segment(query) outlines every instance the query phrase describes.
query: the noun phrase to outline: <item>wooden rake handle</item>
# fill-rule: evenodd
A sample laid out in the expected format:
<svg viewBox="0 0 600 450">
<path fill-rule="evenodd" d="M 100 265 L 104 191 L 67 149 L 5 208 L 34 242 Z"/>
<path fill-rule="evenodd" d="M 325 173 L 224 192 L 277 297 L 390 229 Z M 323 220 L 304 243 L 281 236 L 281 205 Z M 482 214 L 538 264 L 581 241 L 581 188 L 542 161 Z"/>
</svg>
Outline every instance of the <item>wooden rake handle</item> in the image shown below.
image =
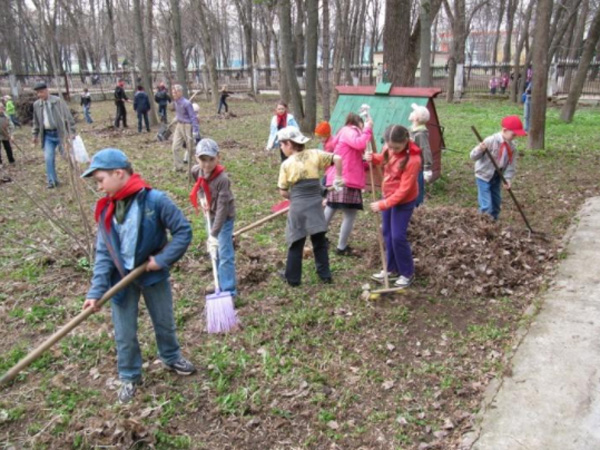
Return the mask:
<svg viewBox="0 0 600 450">
<path fill-rule="evenodd" d="M 21 371 L 27 367 L 42 355 L 47 350 L 64 337 L 71 331 L 88 318 L 94 312 L 92 308 L 87 308 L 81 312 L 36 348 L 27 355 L 0 378 L 0 386 L 5 385 L 14 379 Z M 101 307 L 105 303 L 117 293 L 126 287 L 142 274 L 146 272 L 147 262 L 136 268 L 115 285 L 108 290 L 96 303 L 97 307 Z"/>
<path fill-rule="evenodd" d="M 236 237 L 261 225 L 275 218 L 288 212 L 290 207 L 289 206 L 259 220 L 240 229 L 234 232 L 233 236 Z"/>
</svg>

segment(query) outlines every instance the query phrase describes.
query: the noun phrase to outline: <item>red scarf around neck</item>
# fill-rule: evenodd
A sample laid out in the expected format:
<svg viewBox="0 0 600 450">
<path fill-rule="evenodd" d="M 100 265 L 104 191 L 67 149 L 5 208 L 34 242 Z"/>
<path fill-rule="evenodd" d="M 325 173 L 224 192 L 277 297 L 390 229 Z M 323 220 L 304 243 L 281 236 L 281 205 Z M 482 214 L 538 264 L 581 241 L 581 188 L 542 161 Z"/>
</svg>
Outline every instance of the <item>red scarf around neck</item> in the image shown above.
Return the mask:
<svg viewBox="0 0 600 450">
<path fill-rule="evenodd" d="M 199 176 L 191 191 L 189 196 L 191 204 L 193 205 L 197 213 L 199 212 L 198 205 L 198 193 L 201 187 L 203 189 L 207 204 L 208 208 L 210 208 L 211 200 L 211 194 L 209 184 L 209 182 L 213 180 L 222 173 L 226 169 L 221 165 L 217 165 L 210 175 L 208 179 L 204 177 Z"/>
<path fill-rule="evenodd" d="M 116 202 L 124 199 L 136 193 L 145 188 L 149 190 L 152 189 L 150 185 L 137 174 L 133 174 L 122 188 L 116 193 L 112 197 L 108 195 L 97 201 L 95 212 L 95 219 L 98 224 L 102 213 L 106 208 L 106 212 L 104 220 L 104 224 L 107 231 L 111 230 L 112 217 L 116 208 Z"/>
<path fill-rule="evenodd" d="M 498 159 L 498 165 L 502 164 L 502 163 L 504 152 L 505 149 L 507 151 L 508 159 L 508 164 L 509 166 L 512 162 L 513 158 L 513 152 L 511 146 L 505 141 L 503 141 L 499 150 Z"/>
<path fill-rule="evenodd" d="M 287 125 L 287 112 L 283 114 L 278 114 L 276 115 L 277 119 L 277 126 L 278 130 L 285 128 Z"/>
</svg>

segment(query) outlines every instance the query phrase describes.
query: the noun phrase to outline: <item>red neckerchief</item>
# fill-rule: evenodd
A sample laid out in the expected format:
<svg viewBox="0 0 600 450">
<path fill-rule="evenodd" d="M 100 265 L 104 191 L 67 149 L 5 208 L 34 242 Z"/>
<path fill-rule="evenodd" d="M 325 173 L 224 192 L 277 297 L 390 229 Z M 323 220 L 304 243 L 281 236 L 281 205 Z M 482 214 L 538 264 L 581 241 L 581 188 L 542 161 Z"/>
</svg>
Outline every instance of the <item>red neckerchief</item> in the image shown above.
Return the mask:
<svg viewBox="0 0 600 450">
<path fill-rule="evenodd" d="M 278 114 L 276 115 L 277 119 L 277 128 L 278 130 L 286 127 L 287 125 L 287 112 L 283 114 Z"/>
<path fill-rule="evenodd" d="M 122 200 L 136 193 L 145 188 L 149 190 L 152 189 L 150 185 L 137 174 L 133 174 L 129 179 L 123 188 L 113 195 L 112 197 L 107 195 L 99 200 L 96 205 L 95 216 L 96 221 L 98 224 L 102 213 L 106 208 L 104 224 L 107 231 L 110 231 L 111 227 L 111 220 L 115 210 L 117 201 Z"/>
<path fill-rule="evenodd" d="M 218 164 L 213 171 L 208 179 L 203 177 L 199 176 L 190 193 L 189 198 L 191 203 L 194 207 L 198 213 L 198 202 L 197 195 L 201 187 L 203 189 L 208 207 L 210 207 L 211 201 L 211 193 L 210 191 L 209 182 L 213 180 L 225 170 L 224 166 Z"/>
<path fill-rule="evenodd" d="M 499 150 L 498 159 L 498 164 L 501 164 L 503 157 L 505 148 L 506 149 L 508 156 L 508 162 L 509 166 L 512 162 L 513 158 L 513 152 L 511 146 L 505 141 L 503 141 Z"/>
</svg>

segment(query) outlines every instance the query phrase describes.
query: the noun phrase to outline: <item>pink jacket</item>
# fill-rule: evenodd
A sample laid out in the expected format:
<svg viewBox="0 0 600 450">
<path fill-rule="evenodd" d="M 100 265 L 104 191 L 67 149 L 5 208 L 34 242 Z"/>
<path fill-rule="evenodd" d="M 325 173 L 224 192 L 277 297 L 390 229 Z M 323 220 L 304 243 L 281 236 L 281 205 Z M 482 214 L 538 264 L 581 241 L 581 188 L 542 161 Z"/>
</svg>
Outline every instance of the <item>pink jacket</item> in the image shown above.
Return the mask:
<svg viewBox="0 0 600 450">
<path fill-rule="evenodd" d="M 342 158 L 343 170 L 343 177 L 346 187 L 358 189 L 364 189 L 366 182 L 365 170 L 362 158 L 367 146 L 371 139 L 373 131 L 369 128 L 365 128 L 362 132 L 357 126 L 344 126 L 336 136 L 337 142 L 334 153 Z M 327 172 L 326 186 L 331 186 L 335 178 L 335 171 L 332 166 Z"/>
</svg>

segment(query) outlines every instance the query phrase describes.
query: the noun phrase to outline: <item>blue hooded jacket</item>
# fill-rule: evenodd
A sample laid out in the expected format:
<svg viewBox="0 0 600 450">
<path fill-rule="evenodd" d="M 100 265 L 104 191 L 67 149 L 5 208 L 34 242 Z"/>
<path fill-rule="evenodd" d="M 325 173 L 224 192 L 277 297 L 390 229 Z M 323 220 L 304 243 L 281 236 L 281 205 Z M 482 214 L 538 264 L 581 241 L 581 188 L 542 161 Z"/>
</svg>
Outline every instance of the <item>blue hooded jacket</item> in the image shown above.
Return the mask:
<svg viewBox="0 0 600 450">
<path fill-rule="evenodd" d="M 192 239 L 192 231 L 191 226 L 179 208 L 162 191 L 142 189 L 133 200 L 139 204 L 138 234 L 135 255 L 135 267 L 147 261 L 152 254 L 157 264 L 161 265 L 161 270 L 146 272 L 135 281 L 138 285 L 143 287 L 152 285 L 169 277 L 169 267 L 183 256 Z M 121 280 L 128 272 L 124 267 L 124 263 L 120 250 L 119 236 L 114 226 L 108 232 L 104 226 L 104 211 L 99 220 L 96 248 L 96 257 L 91 285 L 86 298 L 91 299 L 99 299 L 109 289 Z M 123 298 L 125 290 L 116 294 L 112 300 L 118 304 Z M 167 229 L 171 234 L 172 238 L 170 243 L 167 239 Z"/>
</svg>

